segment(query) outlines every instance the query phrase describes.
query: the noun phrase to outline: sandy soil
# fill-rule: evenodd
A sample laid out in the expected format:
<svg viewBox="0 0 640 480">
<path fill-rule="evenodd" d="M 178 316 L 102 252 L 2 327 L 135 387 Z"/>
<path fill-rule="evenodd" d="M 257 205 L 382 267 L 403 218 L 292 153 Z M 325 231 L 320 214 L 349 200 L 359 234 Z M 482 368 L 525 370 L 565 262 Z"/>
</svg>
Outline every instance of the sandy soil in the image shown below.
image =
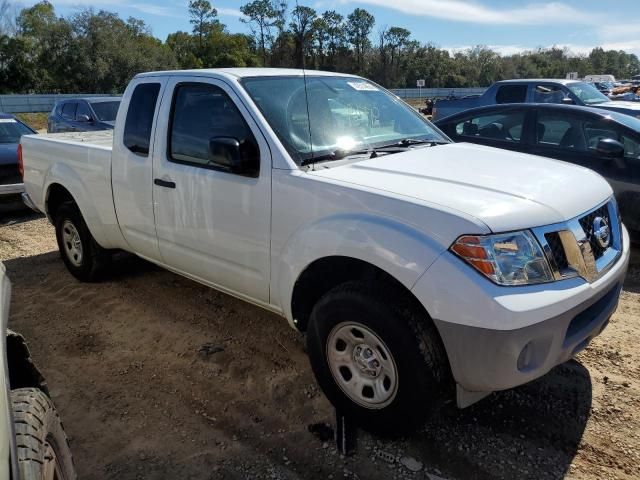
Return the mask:
<svg viewBox="0 0 640 480">
<path fill-rule="evenodd" d="M 0 225 L 0 260 L 4 261 L 14 285 L 10 326 L 28 337 L 33 355 L 50 383 L 52 396 L 65 422 L 81 479 L 233 479 L 256 478 L 293 479 L 339 478 L 362 479 L 410 478 L 511 479 L 515 478 L 640 479 L 640 254 L 636 251 L 619 310 L 604 333 L 574 361 L 558 367 L 538 381 L 511 391 L 497 393 L 463 412 L 448 404 L 412 437 L 387 441 L 361 432 L 356 456 L 344 458 L 337 454 L 331 441 L 325 443 L 307 431 L 310 424 L 332 421 L 332 409 L 314 383 L 300 336 L 278 317 L 126 255 L 121 257 L 101 284 L 81 284 L 68 274 L 58 256 L 52 227 L 42 218 L 13 216 Z M 406 456 L 423 464 L 419 472 L 410 472 Z"/>
</svg>

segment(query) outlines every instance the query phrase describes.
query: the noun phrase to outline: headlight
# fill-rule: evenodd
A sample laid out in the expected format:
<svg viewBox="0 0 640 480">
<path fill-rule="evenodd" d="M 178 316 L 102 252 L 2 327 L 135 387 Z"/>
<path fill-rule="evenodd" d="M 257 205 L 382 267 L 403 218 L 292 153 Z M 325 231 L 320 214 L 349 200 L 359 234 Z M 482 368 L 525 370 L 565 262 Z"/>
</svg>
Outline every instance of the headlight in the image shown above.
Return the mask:
<svg viewBox="0 0 640 480">
<path fill-rule="evenodd" d="M 523 285 L 549 282 L 554 280 L 550 267 L 539 244 L 529 230 L 511 233 L 481 236 L 466 235 L 459 238 L 451 247 L 451 251 L 484 275 L 499 285 Z"/>
</svg>

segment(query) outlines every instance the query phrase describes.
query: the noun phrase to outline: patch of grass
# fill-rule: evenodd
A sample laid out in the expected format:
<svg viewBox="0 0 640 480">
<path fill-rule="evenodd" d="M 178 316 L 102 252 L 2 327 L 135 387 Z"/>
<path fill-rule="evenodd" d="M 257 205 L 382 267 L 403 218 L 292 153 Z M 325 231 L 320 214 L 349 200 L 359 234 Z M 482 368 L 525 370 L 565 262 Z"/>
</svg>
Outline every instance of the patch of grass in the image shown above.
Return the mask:
<svg viewBox="0 0 640 480">
<path fill-rule="evenodd" d="M 45 130 L 46 132 L 47 126 L 47 118 L 50 112 L 37 112 L 35 113 L 17 113 L 16 117 L 28 125 L 32 128 L 38 131 Z"/>
</svg>

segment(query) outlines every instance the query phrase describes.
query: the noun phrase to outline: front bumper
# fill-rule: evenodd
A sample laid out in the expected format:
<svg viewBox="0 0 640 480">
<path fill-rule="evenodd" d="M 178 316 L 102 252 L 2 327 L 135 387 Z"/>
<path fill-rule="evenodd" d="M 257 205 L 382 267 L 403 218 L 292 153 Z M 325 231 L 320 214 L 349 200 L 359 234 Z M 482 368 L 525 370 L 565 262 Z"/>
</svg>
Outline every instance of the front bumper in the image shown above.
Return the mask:
<svg viewBox="0 0 640 480">
<path fill-rule="evenodd" d="M 630 257 L 628 232 L 623 228 L 623 251 L 614 265 L 601 277 L 592 283 L 576 278 L 559 281 L 548 284 L 523 287 L 500 287 L 483 278 L 450 253 L 443 254 L 413 288 L 414 292 L 430 313 L 442 338 L 458 388 L 458 402 L 460 406 L 469 405 L 484 395 L 475 393 L 508 389 L 528 382 L 545 374 L 553 367 L 568 360 L 583 348 L 606 327 L 609 319 L 615 311 Z"/>
</svg>

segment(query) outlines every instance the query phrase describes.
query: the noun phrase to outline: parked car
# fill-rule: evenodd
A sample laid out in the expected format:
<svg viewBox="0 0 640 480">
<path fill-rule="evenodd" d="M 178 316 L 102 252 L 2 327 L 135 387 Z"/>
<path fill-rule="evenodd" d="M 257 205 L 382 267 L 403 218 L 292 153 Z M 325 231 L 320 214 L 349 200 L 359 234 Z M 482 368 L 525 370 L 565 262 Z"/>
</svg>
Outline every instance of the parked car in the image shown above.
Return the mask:
<svg viewBox="0 0 640 480">
<path fill-rule="evenodd" d="M 305 333 L 312 368 L 327 398 L 341 411 L 369 429 L 388 430 L 412 428 L 455 388 L 458 406 L 466 407 L 495 390 L 507 389 L 538 378 L 582 349 L 603 330 L 616 307 L 629 260 L 628 233 L 620 221 L 611 186 L 595 172 L 561 162 L 469 144 L 455 144 L 410 106 L 368 80 L 352 75 L 284 69 L 216 69 L 139 74 L 128 85 L 113 134 L 83 133 L 69 139 L 56 135 L 25 136 L 22 143 L 27 203 L 48 215 L 54 225 L 62 259 L 71 273 L 84 282 L 97 280 L 113 249 L 126 250 L 194 280 L 234 295 L 285 317 L 293 328 Z M 357 105 L 356 122 L 348 121 L 344 105 Z M 364 129 L 361 114 L 371 117 Z"/>
<path fill-rule="evenodd" d="M 484 94 L 478 97 L 443 100 L 437 100 L 433 110 L 433 120 L 435 121 L 468 109 L 498 104 L 519 103 L 549 103 L 588 106 L 605 109 L 638 117 L 640 113 L 640 105 L 634 102 L 618 101 L 614 102 L 595 88 L 592 84 L 573 80 L 533 79 L 524 79 L 520 80 L 507 80 L 494 83 Z"/>
<path fill-rule="evenodd" d="M 591 83 L 595 88 L 605 96 L 609 96 L 612 92 L 615 87 L 613 82 L 600 82 L 596 81 Z"/>
<path fill-rule="evenodd" d="M 8 114 L 0 113 L 0 201 L 13 196 L 19 199 L 22 192 L 24 192 L 24 187 L 21 175 L 18 168 L 18 148 L 21 136 L 29 134 L 36 134 L 35 130 L 19 120 L 15 116 Z"/>
<path fill-rule="evenodd" d="M 640 120 L 626 115 L 594 108 L 547 104 L 508 104 L 472 109 L 435 122 L 437 126 L 456 142 L 468 142 L 548 157 L 569 162 L 595 170 L 608 180 L 614 191 L 624 223 L 632 232 L 632 237 L 640 239 Z"/>
<path fill-rule="evenodd" d="M 65 99 L 56 103 L 48 118 L 48 133 L 75 132 L 105 130 L 113 129 L 116 117 L 121 100 L 121 97 L 89 97 L 87 98 Z"/>
<path fill-rule="evenodd" d="M 59 416 L 48 394 L 48 389 L 44 378 L 32 360 L 27 344 L 22 336 L 7 329 L 11 286 L 6 274 L 4 265 L 0 262 L 0 322 L 7 341 L 0 343 L 0 356 L 2 364 L 0 370 L 0 459 L 0 480 L 74 480 L 76 476 L 75 469 L 68 442 Z"/>
</svg>

